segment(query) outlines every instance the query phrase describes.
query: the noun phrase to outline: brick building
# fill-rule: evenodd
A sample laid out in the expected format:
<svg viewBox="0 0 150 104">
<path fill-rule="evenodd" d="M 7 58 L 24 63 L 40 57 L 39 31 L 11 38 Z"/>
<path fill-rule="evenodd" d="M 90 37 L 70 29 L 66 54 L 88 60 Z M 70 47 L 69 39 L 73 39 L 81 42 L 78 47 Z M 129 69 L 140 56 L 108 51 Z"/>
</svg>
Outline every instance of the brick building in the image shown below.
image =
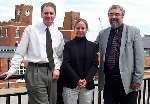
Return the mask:
<svg viewBox="0 0 150 104">
<path fill-rule="evenodd" d="M 20 5 L 16 5 L 15 8 L 15 19 L 12 19 L 7 22 L 0 22 L 0 46 L 4 45 L 7 46 L 14 46 L 20 41 L 20 37 L 21 37 L 24 30 L 26 26 L 31 25 L 32 23 L 32 15 L 33 7 L 30 5 L 26 5 L 22 4 Z"/>
<path fill-rule="evenodd" d="M 144 49 L 145 58 L 144 59 L 145 67 L 150 68 L 150 44 L 149 46 L 150 42 L 150 35 L 144 35 L 143 39 L 142 37 Z"/>
<path fill-rule="evenodd" d="M 69 12 L 65 12 L 64 22 L 63 23 L 63 27 L 60 27 L 59 30 L 63 33 L 65 40 L 68 40 L 73 39 L 75 35 L 74 34 L 73 27 L 74 29 L 74 25 L 76 21 L 76 20 L 80 18 L 80 13 L 78 12 L 71 11 Z"/>
<path fill-rule="evenodd" d="M 16 47 L 19 42 L 21 37 L 24 30 L 27 26 L 32 24 L 32 16 L 33 6 L 29 5 L 22 4 L 20 5 L 16 5 L 15 8 L 15 19 L 12 19 L 7 22 L 0 22 L 0 74 L 5 71 L 8 70 L 9 64 L 9 59 L 12 58 L 14 52 Z"/>
<path fill-rule="evenodd" d="M 0 74 L 8 70 L 9 65 L 9 61 L 13 56 L 17 45 L 20 41 L 22 34 L 24 30 L 27 26 L 32 24 L 32 15 L 33 7 L 30 5 L 20 4 L 22 5 L 16 5 L 15 8 L 15 19 L 12 19 L 7 22 L 0 22 Z M 59 27 L 59 30 L 63 33 L 65 40 L 69 40 L 74 38 L 74 34 L 73 29 L 75 22 L 79 17 L 80 19 L 80 14 L 79 12 L 75 12 L 71 11 L 69 12 L 65 12 L 64 22 L 63 23 L 63 27 Z"/>
</svg>

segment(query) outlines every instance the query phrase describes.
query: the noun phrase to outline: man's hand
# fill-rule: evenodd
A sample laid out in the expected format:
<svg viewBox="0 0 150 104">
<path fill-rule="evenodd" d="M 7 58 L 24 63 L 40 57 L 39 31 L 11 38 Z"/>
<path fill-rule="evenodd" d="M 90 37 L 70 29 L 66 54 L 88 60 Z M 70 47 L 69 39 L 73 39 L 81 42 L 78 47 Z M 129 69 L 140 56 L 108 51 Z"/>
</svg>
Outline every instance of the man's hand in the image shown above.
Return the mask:
<svg viewBox="0 0 150 104">
<path fill-rule="evenodd" d="M 57 69 L 55 69 L 54 68 L 53 73 L 52 75 L 54 76 L 52 76 L 54 80 L 58 80 L 60 73 L 61 72 Z"/>
<path fill-rule="evenodd" d="M 4 73 L 0 75 L 0 77 L 5 76 L 7 77 L 3 80 L 6 80 L 13 75 L 12 73 L 8 72 L 4 72 Z"/>
<path fill-rule="evenodd" d="M 140 88 L 141 86 L 141 84 L 137 83 L 132 83 L 131 82 L 130 87 L 132 90 L 136 90 Z"/>
</svg>

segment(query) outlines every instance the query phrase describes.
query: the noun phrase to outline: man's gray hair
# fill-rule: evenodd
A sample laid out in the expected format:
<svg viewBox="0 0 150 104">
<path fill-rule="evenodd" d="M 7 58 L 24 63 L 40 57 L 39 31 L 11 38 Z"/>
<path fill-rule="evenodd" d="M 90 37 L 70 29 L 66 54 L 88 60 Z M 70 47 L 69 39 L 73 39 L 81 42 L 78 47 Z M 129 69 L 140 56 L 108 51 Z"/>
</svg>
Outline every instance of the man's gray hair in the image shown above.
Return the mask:
<svg viewBox="0 0 150 104">
<path fill-rule="evenodd" d="M 122 12 L 123 17 L 125 15 L 125 11 L 122 6 L 118 5 L 113 5 L 109 8 L 108 12 L 108 14 L 110 10 L 115 9 L 120 9 Z"/>
</svg>

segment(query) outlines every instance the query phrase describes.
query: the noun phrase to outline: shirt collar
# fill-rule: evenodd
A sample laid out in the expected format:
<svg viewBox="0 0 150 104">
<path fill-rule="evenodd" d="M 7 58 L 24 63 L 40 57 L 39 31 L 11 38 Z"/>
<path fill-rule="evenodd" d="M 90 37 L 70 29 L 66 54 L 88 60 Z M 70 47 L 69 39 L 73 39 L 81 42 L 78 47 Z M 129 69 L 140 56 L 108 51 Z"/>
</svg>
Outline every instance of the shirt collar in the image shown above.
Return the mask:
<svg viewBox="0 0 150 104">
<path fill-rule="evenodd" d="M 47 27 L 42 21 L 41 26 L 41 27 L 43 30 L 44 31 L 45 31 Z M 54 22 L 52 25 L 48 27 L 50 31 L 54 26 Z"/>
</svg>

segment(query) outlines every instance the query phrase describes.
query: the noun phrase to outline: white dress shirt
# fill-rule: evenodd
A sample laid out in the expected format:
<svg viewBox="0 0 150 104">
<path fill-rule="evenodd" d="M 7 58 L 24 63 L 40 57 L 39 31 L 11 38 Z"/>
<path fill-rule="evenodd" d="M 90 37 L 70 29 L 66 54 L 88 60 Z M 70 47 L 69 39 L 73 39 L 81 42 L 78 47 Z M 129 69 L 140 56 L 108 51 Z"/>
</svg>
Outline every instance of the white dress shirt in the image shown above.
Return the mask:
<svg viewBox="0 0 150 104">
<path fill-rule="evenodd" d="M 44 23 L 40 23 L 35 25 L 30 25 L 25 29 L 21 40 L 19 45 L 18 46 L 13 58 L 12 58 L 11 62 L 11 66 L 8 72 L 15 73 L 20 66 L 20 62 L 21 63 L 23 59 L 28 61 L 28 62 L 39 63 L 48 63 L 48 60 L 46 52 L 46 28 L 47 28 L 45 24 Z M 53 23 L 53 25 L 49 27 L 49 28 L 51 35 L 52 40 L 53 56 L 54 59 L 55 69 L 60 69 L 60 68 L 62 61 L 62 56 L 64 45 L 64 41 L 63 36 L 56 26 Z M 25 56 L 25 59 L 24 58 Z"/>
</svg>

